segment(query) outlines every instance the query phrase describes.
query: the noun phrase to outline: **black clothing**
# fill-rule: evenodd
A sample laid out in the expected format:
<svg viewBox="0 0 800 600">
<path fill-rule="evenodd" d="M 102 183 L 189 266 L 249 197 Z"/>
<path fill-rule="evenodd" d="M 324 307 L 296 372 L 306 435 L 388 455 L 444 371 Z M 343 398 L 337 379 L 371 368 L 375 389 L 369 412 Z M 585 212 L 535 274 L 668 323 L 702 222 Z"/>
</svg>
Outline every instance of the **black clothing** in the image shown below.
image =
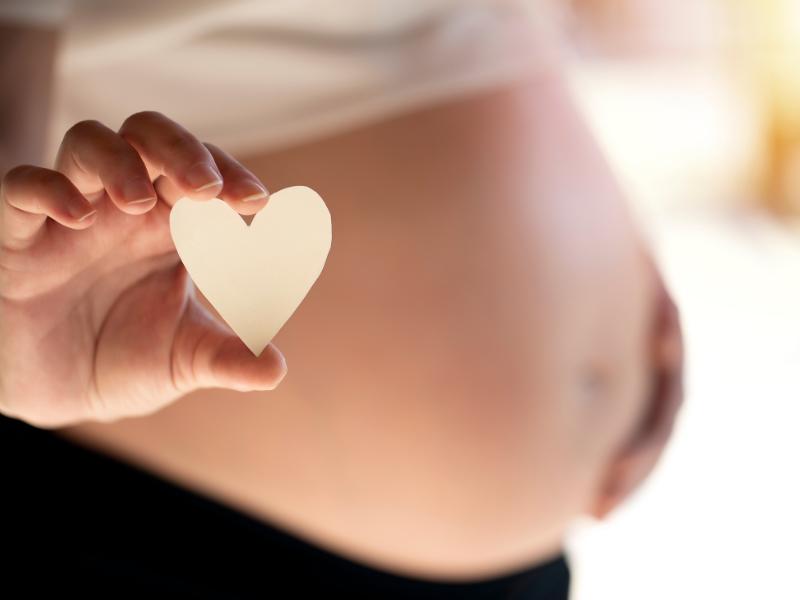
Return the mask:
<svg viewBox="0 0 800 600">
<path fill-rule="evenodd" d="M 0 596 L 6 599 L 47 597 L 108 598 L 136 597 L 223 599 L 332 597 L 388 599 L 402 598 L 445 599 L 567 600 L 570 574 L 564 555 L 507 576 L 463 584 L 408 578 L 372 568 L 333 553 L 289 533 L 123 461 L 73 443 L 47 430 L 0 415 L 0 581 L 4 583 Z"/>
</svg>

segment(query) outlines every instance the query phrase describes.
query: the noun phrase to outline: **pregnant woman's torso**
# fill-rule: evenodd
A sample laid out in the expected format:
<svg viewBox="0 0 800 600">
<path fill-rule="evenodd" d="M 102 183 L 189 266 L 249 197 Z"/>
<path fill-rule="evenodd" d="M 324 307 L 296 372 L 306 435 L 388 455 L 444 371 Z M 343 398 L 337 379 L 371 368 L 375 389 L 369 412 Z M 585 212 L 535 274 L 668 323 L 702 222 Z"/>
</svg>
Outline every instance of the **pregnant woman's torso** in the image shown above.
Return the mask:
<svg viewBox="0 0 800 600">
<path fill-rule="evenodd" d="M 118 456 L 361 560 L 412 574 L 476 575 L 526 563 L 557 549 L 565 520 L 583 509 L 607 444 L 635 419 L 645 383 L 644 350 L 651 281 L 622 200 L 588 136 L 577 121 L 556 75 L 538 74 L 520 84 L 435 107 L 294 148 L 249 157 L 246 162 L 273 191 L 289 185 L 310 185 L 323 195 L 332 213 L 333 244 L 326 268 L 299 309 L 274 340 L 287 358 L 288 374 L 276 391 L 248 394 L 214 389 L 195 392 L 153 415 L 110 423 L 86 423 L 60 430 L 58 434 Z"/>
</svg>

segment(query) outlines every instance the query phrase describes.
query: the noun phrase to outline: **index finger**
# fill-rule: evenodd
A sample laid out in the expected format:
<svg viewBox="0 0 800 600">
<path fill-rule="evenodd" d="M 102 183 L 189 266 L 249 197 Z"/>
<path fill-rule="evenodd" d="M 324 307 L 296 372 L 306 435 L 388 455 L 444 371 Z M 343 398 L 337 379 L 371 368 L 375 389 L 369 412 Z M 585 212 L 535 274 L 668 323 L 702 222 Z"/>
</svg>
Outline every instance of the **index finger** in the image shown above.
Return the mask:
<svg viewBox="0 0 800 600">
<path fill-rule="evenodd" d="M 207 148 L 192 134 L 180 125 L 159 112 L 151 111 L 143 111 L 132 115 L 126 119 L 119 131 L 119 135 L 135 148 L 142 158 L 152 180 L 163 175 L 179 188 L 182 194 L 196 199 L 207 199 L 215 197 L 223 187 L 223 179 L 213 157 Z"/>
</svg>

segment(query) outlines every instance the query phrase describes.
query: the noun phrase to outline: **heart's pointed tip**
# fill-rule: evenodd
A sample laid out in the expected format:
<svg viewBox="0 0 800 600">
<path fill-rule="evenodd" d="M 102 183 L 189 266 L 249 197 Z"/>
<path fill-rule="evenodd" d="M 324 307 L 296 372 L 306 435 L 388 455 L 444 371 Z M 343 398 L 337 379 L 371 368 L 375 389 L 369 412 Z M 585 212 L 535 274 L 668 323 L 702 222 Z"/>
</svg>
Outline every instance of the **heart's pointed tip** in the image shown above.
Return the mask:
<svg viewBox="0 0 800 600">
<path fill-rule="evenodd" d="M 253 355 L 258 359 L 269 344 L 268 342 L 266 343 L 261 343 L 255 344 L 245 343 L 245 344 Z"/>
</svg>

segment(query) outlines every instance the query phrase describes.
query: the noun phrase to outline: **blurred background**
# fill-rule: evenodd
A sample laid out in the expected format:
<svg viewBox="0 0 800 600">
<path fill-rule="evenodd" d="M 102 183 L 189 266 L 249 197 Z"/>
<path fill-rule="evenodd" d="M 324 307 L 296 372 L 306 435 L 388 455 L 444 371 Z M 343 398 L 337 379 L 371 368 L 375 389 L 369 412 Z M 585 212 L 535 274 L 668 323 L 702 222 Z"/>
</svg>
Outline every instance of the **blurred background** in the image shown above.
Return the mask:
<svg viewBox="0 0 800 600">
<path fill-rule="evenodd" d="M 574 573 L 573 599 L 654 600 L 684 598 L 800 598 L 800 375 L 800 0 L 692 0 L 686 3 L 657 0 L 567 0 L 557 5 L 568 40 L 570 78 L 575 91 L 650 240 L 683 315 L 687 354 L 686 401 L 670 447 L 647 484 L 606 522 L 579 522 L 571 533 L 570 548 Z"/>
<path fill-rule="evenodd" d="M 643 487 L 607 520 L 578 522 L 570 535 L 568 548 L 573 571 L 573 600 L 800 599 L 800 283 L 800 0 L 529 0 L 553 3 L 566 37 L 568 75 L 580 104 L 652 245 L 682 314 L 687 355 L 685 404 L 664 457 Z"/>
</svg>

